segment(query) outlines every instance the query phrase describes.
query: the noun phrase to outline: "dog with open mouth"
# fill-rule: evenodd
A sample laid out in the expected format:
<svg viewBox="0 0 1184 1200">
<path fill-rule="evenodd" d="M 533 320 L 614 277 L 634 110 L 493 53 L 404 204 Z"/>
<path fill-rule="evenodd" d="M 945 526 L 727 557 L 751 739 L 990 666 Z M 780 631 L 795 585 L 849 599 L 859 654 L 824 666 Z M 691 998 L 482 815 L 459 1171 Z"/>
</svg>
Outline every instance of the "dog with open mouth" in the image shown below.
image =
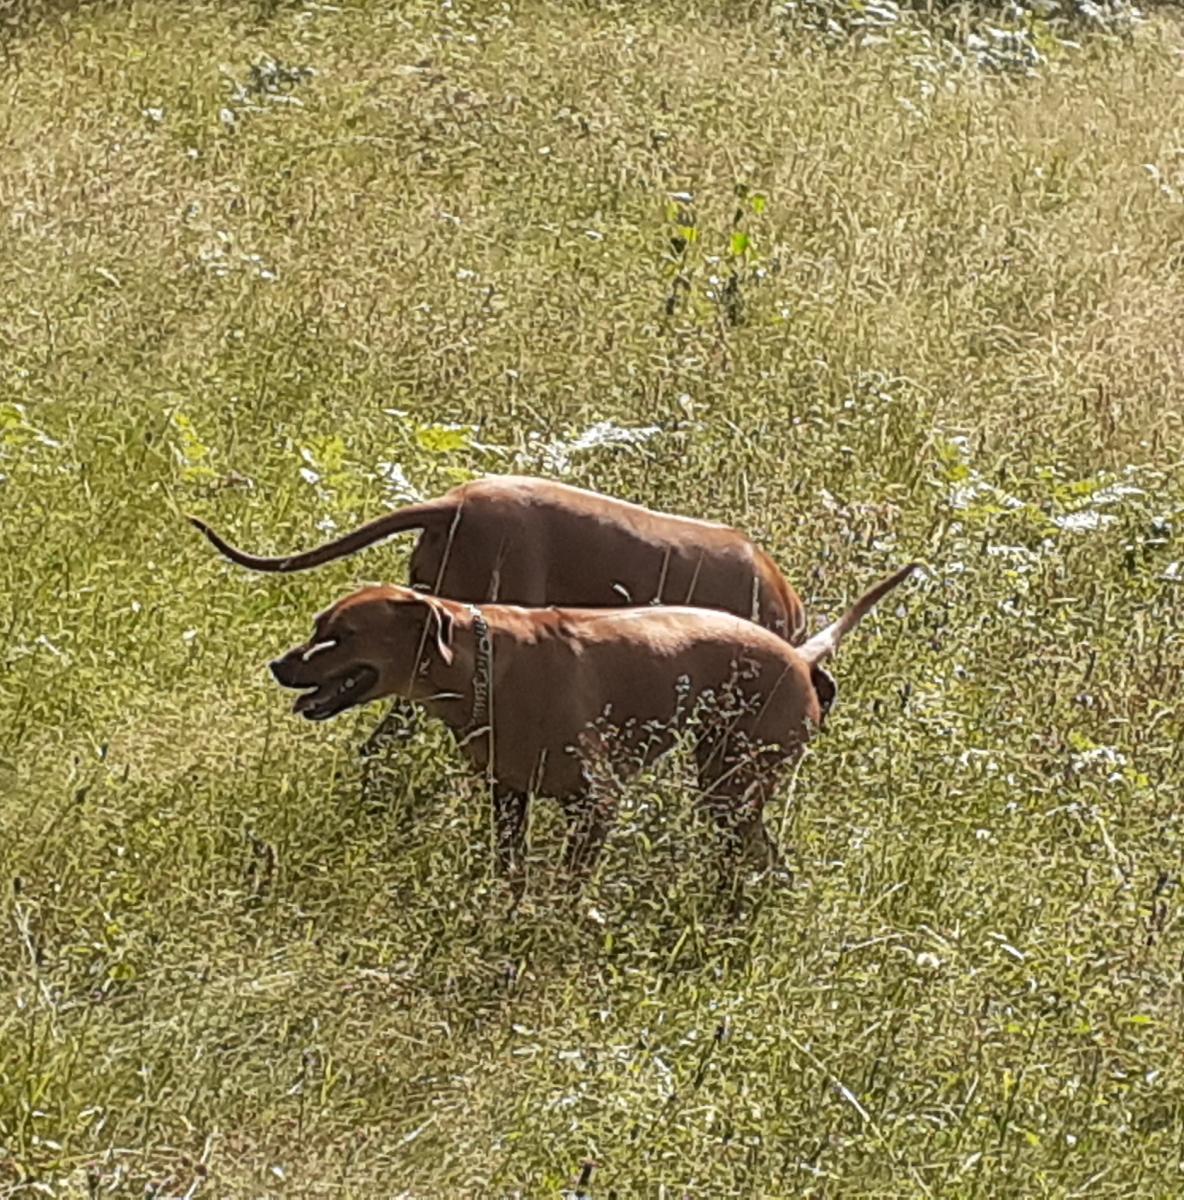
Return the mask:
<svg viewBox="0 0 1184 1200">
<path fill-rule="evenodd" d="M 797 648 L 747 619 L 699 608 L 569 609 L 466 604 L 396 586 L 367 587 L 345 597 L 316 617 L 313 636 L 270 664 L 273 675 L 282 686 L 300 691 L 293 710 L 309 720 L 323 721 L 356 706 L 388 696 L 408 698 L 448 725 L 461 751 L 490 783 L 500 870 L 520 873 L 529 795 L 547 795 L 561 802 L 570 820 L 566 865 L 576 875 L 591 867 L 607 832 L 616 799 L 588 771 L 593 759 L 608 756 L 617 783 L 669 750 L 701 702 L 728 695 L 739 700 L 723 723 L 707 721 L 697 730 L 694 750 L 703 799 L 733 847 L 768 867 L 779 860 L 760 815 L 776 784 L 822 722 L 835 696 L 835 683 L 822 666 L 873 606 L 904 581 L 916 566 L 911 563 L 870 589 L 843 616 Z"/>
</svg>

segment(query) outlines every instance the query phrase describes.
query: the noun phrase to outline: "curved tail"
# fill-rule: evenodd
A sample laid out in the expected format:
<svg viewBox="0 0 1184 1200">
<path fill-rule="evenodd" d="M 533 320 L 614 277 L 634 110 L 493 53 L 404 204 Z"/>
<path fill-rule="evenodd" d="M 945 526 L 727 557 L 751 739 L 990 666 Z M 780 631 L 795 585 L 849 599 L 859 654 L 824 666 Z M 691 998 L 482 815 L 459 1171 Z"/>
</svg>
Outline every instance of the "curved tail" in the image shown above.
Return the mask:
<svg viewBox="0 0 1184 1200">
<path fill-rule="evenodd" d="M 797 652 L 812 666 L 818 666 L 833 656 L 843 640 L 881 599 L 905 580 L 921 564 L 910 563 L 876 585 L 863 595 L 843 616 L 798 647 Z"/>
<path fill-rule="evenodd" d="M 187 519 L 206 536 L 219 552 L 238 565 L 260 572 L 295 572 L 310 569 L 351 554 L 399 532 L 445 524 L 454 518 L 457 501 L 442 497 L 425 503 L 411 505 L 376 519 L 332 541 L 310 550 L 283 556 L 267 557 L 250 554 L 228 543 L 202 520 L 187 514 Z"/>
</svg>

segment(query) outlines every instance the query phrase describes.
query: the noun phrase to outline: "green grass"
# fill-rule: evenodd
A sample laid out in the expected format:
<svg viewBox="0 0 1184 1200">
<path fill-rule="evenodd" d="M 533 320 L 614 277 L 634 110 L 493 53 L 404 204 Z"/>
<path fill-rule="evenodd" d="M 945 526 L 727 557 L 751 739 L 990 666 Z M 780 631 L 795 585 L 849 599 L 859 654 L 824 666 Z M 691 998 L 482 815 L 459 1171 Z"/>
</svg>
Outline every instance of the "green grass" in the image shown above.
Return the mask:
<svg viewBox="0 0 1184 1200">
<path fill-rule="evenodd" d="M 756 4 L 148 4 L 87 8 L 8 41 L 0 83 L 0 878 L 0 1193 L 57 1195 L 556 1196 L 594 1159 L 593 1196 L 1172 1196 L 1184 1191 L 1181 864 L 1184 491 L 1179 366 L 1184 345 L 1184 109 L 1177 18 L 1158 16 L 1129 41 L 1059 48 L 1030 80 L 925 66 L 910 39 L 829 50 Z M 356 751 L 377 709 L 318 728 L 297 723 L 261 664 L 308 634 L 312 614 L 361 579 L 403 579 L 405 542 L 290 580 L 250 576 L 218 561 L 180 515 L 195 510 L 255 550 L 293 549 L 398 501 L 379 464 L 396 464 L 424 494 L 488 469 L 548 470 L 548 448 L 600 422 L 661 428 L 648 441 L 574 452 L 565 477 L 624 497 L 745 526 L 801 587 L 815 628 L 887 568 L 918 555 L 930 570 L 852 638 L 837 666 L 841 706 L 769 818 L 797 869 L 793 889 L 753 887 L 735 919 L 703 880 L 710 847 L 677 761 L 638 782 L 593 886 L 572 905 L 551 873 L 562 835 L 552 807 L 536 805 L 529 902 L 507 921 L 479 790 L 435 727 L 385 759 L 386 799 L 364 793 Z M 265 58 L 312 76 L 250 75 Z"/>
</svg>

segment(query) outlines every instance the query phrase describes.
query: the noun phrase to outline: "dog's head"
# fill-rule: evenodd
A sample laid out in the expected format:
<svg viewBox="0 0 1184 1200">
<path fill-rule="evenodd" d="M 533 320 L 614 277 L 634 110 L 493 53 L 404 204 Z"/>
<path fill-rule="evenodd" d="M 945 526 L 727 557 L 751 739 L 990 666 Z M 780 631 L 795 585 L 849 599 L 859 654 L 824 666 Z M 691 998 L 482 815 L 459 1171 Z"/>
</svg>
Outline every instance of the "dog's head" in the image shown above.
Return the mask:
<svg viewBox="0 0 1184 1200">
<path fill-rule="evenodd" d="M 420 677 L 435 655 L 446 665 L 452 662 L 453 617 L 441 600 L 400 587 L 367 587 L 342 599 L 316 617 L 313 637 L 269 664 L 275 679 L 284 687 L 303 690 L 292 709 L 310 720 L 325 720 L 355 706 L 390 695 L 412 696 Z"/>
</svg>

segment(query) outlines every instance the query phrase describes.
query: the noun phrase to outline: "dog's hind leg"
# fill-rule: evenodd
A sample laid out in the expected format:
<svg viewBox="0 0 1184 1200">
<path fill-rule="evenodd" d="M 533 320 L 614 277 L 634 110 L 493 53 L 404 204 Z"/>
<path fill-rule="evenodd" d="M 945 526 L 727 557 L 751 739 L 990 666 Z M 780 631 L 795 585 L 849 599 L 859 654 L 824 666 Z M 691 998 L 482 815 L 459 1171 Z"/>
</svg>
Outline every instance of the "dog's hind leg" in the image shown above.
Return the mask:
<svg viewBox="0 0 1184 1200">
<path fill-rule="evenodd" d="M 573 885 L 578 888 L 594 867 L 605 842 L 615 810 L 615 799 L 604 797 L 599 798 L 586 797 L 569 807 L 569 824 L 564 862 L 565 868 Z"/>
<path fill-rule="evenodd" d="M 732 760 L 713 754 L 705 761 L 700 759 L 700 782 L 704 800 L 723 836 L 727 858 L 736 866 L 745 864 L 759 871 L 788 872 L 780 851 L 764 823 L 763 810 L 775 791 L 782 764 L 773 757 L 776 752 L 769 748 L 758 748 L 741 757 Z"/>
</svg>

